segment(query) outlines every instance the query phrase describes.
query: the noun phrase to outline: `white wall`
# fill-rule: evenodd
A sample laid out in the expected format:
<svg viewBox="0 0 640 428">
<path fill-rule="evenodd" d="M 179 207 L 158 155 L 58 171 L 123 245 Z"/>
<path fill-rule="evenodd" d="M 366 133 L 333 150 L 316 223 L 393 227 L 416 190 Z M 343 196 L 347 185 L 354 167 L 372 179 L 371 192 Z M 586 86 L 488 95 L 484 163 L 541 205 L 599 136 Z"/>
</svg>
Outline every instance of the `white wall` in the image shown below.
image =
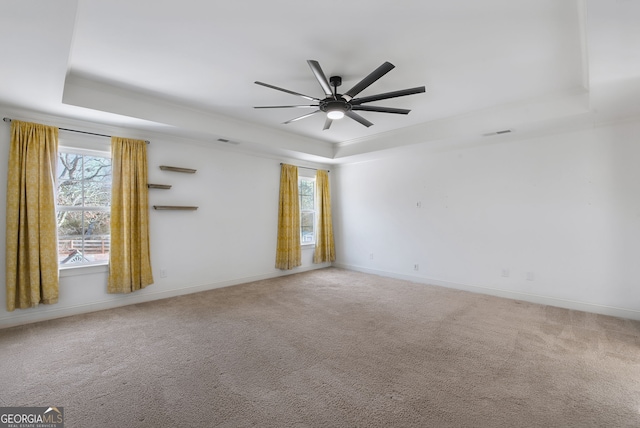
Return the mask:
<svg viewBox="0 0 640 428">
<path fill-rule="evenodd" d="M 493 138 L 496 143 L 463 149 L 437 152 L 425 145 L 392 153 L 382 159 L 340 166 L 336 171 L 333 199 L 338 266 L 428 283 L 631 318 L 640 318 L 640 122 L 634 122 L 521 140 Z"/>
<path fill-rule="evenodd" d="M 36 308 L 7 312 L 5 292 L 0 293 L 0 327 L 36 321 L 188 293 L 327 266 L 312 264 L 313 248 L 303 249 L 303 265 L 286 273 L 274 268 L 275 258 L 280 162 L 287 159 L 266 158 L 231 151 L 218 144 L 189 143 L 164 136 L 146 134 L 133 130 L 113 131 L 118 135 L 152 140 L 148 148 L 149 183 L 172 184 L 171 190 L 150 189 L 150 205 L 197 205 L 198 211 L 150 211 L 151 254 L 155 284 L 129 295 L 110 295 L 106 293 L 106 266 L 61 271 L 59 303 L 52 305 L 41 305 Z M 10 133 L 10 125 L 0 121 L 0 165 L 5 173 L 0 175 L 1 224 L 6 222 L 6 170 Z M 194 175 L 161 171 L 158 165 L 169 165 L 198 169 Z M 0 262 L 3 280 L 5 269 L 5 231 L 3 226 L 0 233 Z M 36 120 L 32 121 L 77 129 L 77 122 L 69 126 L 60 119 L 47 122 Z M 0 110 L 0 117 L 12 117 L 13 112 Z M 71 135 L 61 130 L 61 141 Z M 166 277 L 160 277 L 160 269 L 166 270 Z M 93 130 L 96 125 L 86 124 Z"/>
</svg>

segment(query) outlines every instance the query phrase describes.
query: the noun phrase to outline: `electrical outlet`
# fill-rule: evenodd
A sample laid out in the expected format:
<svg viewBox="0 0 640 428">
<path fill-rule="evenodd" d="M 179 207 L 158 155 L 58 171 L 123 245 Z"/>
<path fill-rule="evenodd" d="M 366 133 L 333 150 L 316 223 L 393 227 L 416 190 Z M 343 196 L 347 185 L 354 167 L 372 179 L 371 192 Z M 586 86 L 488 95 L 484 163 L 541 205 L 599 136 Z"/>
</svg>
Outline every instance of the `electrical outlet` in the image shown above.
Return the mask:
<svg viewBox="0 0 640 428">
<path fill-rule="evenodd" d="M 374 258 L 374 254 L 372 253 L 370 253 L 369 258 L 371 260 L 375 259 Z"/>
<path fill-rule="evenodd" d="M 416 206 L 417 208 L 421 208 L 422 204 L 421 201 L 418 201 L 416 204 Z"/>
<path fill-rule="evenodd" d="M 160 271 L 160 276 L 161 278 L 165 278 L 167 277 L 167 273 L 165 268 L 161 268 Z"/>
<path fill-rule="evenodd" d="M 417 271 L 419 270 L 419 264 L 414 264 L 414 270 Z"/>
<path fill-rule="evenodd" d="M 529 281 L 533 281 L 535 280 L 535 276 L 533 272 L 527 272 L 526 275 L 526 280 Z"/>
<path fill-rule="evenodd" d="M 508 277 L 510 276 L 510 272 L 509 269 L 502 269 L 502 271 L 501 276 L 504 277 Z"/>
</svg>

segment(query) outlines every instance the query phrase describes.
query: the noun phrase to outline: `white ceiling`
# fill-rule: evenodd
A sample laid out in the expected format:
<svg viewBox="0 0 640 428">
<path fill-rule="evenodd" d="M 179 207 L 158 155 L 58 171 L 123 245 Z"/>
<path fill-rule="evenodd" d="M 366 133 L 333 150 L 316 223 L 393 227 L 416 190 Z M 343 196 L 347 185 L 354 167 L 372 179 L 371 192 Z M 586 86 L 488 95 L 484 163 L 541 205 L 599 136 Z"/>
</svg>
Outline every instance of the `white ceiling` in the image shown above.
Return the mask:
<svg viewBox="0 0 640 428">
<path fill-rule="evenodd" d="M 219 144 L 218 138 L 229 139 L 246 148 L 330 163 L 381 150 L 415 143 L 451 144 L 485 138 L 481 135 L 508 128 L 519 134 L 640 115 L 640 0 L 423 0 L 397 0 L 390 2 L 364 0 L 309 2 L 297 0 L 202 1 L 98 0 L 4 0 L 0 17 L 0 35 L 5 42 L 0 70 L 0 103 L 15 108 L 77 120 L 167 133 Z M 409 116 L 369 112 L 360 113 L 374 124 L 369 129 L 346 117 L 323 132 L 323 113 L 285 125 L 281 123 L 309 111 L 297 109 L 254 110 L 253 106 L 307 104 L 305 99 L 253 84 L 256 80 L 322 99 L 323 92 L 307 64 L 308 59 L 318 60 L 327 76 L 342 75 L 345 91 L 387 60 L 397 67 L 360 94 L 364 96 L 424 85 L 428 92 L 370 104 L 411 109 Z"/>
</svg>

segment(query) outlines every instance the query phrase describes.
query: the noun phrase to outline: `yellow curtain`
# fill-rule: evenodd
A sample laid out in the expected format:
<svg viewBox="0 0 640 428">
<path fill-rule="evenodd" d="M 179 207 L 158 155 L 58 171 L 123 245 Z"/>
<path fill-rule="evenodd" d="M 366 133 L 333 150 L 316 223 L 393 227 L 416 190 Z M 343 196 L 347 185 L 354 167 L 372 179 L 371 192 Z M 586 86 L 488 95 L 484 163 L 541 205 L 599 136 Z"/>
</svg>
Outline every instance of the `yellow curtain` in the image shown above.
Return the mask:
<svg viewBox="0 0 640 428">
<path fill-rule="evenodd" d="M 145 141 L 111 137 L 112 165 L 111 234 L 110 261 L 107 293 L 129 293 L 145 287 L 153 283 L 150 255 L 147 174 L 147 154 Z"/>
<path fill-rule="evenodd" d="M 55 208 L 55 188 L 58 142 L 58 128 L 13 120 L 11 126 L 11 136 L 8 171 L 6 210 L 6 303 L 7 311 L 36 307 L 39 303 L 50 304 L 57 303 L 59 290 L 57 250 L 57 228 Z"/>
<path fill-rule="evenodd" d="M 331 205 L 330 189 L 328 171 L 318 170 L 316 174 L 317 209 L 318 217 L 317 224 L 316 243 L 314 257 L 314 263 L 332 262 L 335 261 L 335 252 L 333 230 L 332 224 Z"/>
<path fill-rule="evenodd" d="M 298 169 L 296 166 L 283 164 L 281 170 L 277 241 L 276 260 L 276 268 L 285 270 L 289 270 L 301 265 L 300 222 L 300 214 L 298 190 Z"/>
</svg>

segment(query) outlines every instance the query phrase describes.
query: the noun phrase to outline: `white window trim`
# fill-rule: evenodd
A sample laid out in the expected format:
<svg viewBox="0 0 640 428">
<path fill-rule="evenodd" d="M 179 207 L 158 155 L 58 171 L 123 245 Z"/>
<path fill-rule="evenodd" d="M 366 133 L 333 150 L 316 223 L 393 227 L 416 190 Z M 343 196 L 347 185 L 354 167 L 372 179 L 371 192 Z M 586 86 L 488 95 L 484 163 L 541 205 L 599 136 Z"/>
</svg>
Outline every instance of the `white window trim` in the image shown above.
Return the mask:
<svg viewBox="0 0 640 428">
<path fill-rule="evenodd" d="M 73 266 L 59 266 L 59 275 L 61 278 L 84 275 L 87 275 L 99 273 L 107 273 L 109 268 L 108 262 L 101 262 L 98 264 L 97 262 L 92 264 L 77 265 Z"/>
<path fill-rule="evenodd" d="M 96 156 L 103 157 L 111 159 L 111 152 L 109 151 L 90 149 L 59 145 L 58 152 L 67 153 L 73 153 L 85 155 L 90 156 Z"/>
</svg>

